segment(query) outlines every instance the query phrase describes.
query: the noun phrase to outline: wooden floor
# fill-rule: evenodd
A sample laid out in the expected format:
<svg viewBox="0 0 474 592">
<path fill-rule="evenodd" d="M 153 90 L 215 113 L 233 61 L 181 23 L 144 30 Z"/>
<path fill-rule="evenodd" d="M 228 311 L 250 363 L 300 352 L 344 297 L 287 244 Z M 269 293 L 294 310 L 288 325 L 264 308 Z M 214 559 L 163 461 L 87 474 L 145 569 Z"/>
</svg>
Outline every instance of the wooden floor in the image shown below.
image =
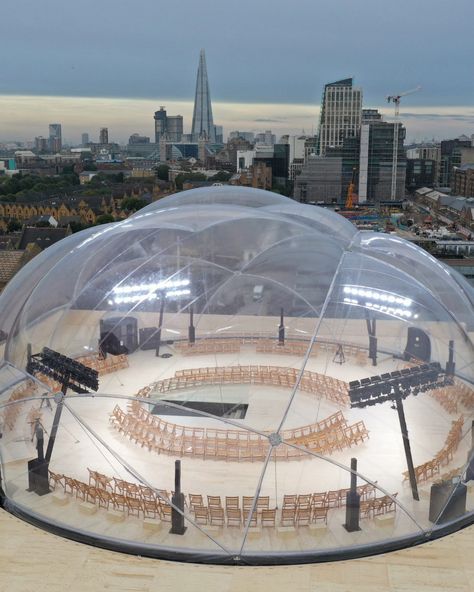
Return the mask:
<svg viewBox="0 0 474 592">
<path fill-rule="evenodd" d="M 184 591 L 229 592 L 262 590 L 302 592 L 310 591 L 327 592 L 452 592 L 474 591 L 474 526 L 435 542 L 372 558 L 325 564 L 288 567 L 227 567 L 190 565 L 147 559 L 110 552 L 62 539 L 31 526 L 0 510 L 0 592 L 91 592 L 109 590 L 116 592 L 133 591 Z"/>
</svg>

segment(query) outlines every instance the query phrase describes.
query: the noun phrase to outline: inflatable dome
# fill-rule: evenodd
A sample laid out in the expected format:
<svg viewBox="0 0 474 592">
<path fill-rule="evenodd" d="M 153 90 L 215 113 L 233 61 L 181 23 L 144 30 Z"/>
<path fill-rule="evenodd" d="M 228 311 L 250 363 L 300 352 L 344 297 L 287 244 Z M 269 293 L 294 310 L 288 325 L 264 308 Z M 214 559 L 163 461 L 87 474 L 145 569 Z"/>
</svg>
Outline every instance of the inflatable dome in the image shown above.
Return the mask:
<svg viewBox="0 0 474 592">
<path fill-rule="evenodd" d="M 122 222 L 91 228 L 66 238 L 38 255 L 16 275 L 0 297 L 0 328 L 3 336 L 0 375 L 0 410 L 4 434 L 0 441 L 2 502 L 6 510 L 66 537 L 120 551 L 185 561 L 242 564 L 261 564 L 324 561 L 368 555 L 430 540 L 473 522 L 474 319 L 472 287 L 459 275 L 411 243 L 392 235 L 359 231 L 339 214 L 260 190 L 221 186 L 183 192 L 157 201 Z"/>
</svg>

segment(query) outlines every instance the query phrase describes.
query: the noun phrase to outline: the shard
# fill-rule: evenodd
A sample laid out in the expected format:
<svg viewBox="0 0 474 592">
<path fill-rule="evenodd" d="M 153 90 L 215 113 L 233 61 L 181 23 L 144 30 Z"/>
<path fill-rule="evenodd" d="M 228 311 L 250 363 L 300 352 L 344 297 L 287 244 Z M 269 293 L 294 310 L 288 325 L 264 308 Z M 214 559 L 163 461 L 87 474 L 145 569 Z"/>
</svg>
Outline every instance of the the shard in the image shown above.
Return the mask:
<svg viewBox="0 0 474 592">
<path fill-rule="evenodd" d="M 193 141 L 197 141 L 203 137 L 204 132 L 208 140 L 211 144 L 216 141 L 215 130 L 213 119 L 211 102 L 205 55 L 205 50 L 201 48 L 197 77 L 195 97 L 192 126 L 192 133 Z"/>
</svg>

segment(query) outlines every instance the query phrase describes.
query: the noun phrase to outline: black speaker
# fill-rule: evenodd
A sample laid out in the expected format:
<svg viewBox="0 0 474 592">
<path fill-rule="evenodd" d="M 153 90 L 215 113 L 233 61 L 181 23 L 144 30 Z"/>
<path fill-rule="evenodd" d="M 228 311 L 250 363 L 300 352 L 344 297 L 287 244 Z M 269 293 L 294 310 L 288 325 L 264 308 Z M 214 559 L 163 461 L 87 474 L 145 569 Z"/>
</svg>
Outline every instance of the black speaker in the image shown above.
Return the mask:
<svg viewBox="0 0 474 592">
<path fill-rule="evenodd" d="M 403 359 L 408 360 L 413 357 L 422 361 L 429 362 L 431 358 L 431 344 L 429 336 L 421 329 L 409 326 L 407 334 L 407 341 Z"/>
<path fill-rule="evenodd" d="M 128 354 L 128 350 L 125 346 L 121 344 L 119 340 L 114 333 L 110 332 L 106 333 L 102 333 L 100 337 L 99 348 L 102 354 L 103 355 L 108 353 L 114 355 Z"/>
<path fill-rule="evenodd" d="M 49 477 L 48 473 L 49 463 L 43 460 L 35 459 L 28 462 L 28 491 L 33 491 L 39 495 L 43 495 L 50 493 L 49 484 Z"/>
</svg>

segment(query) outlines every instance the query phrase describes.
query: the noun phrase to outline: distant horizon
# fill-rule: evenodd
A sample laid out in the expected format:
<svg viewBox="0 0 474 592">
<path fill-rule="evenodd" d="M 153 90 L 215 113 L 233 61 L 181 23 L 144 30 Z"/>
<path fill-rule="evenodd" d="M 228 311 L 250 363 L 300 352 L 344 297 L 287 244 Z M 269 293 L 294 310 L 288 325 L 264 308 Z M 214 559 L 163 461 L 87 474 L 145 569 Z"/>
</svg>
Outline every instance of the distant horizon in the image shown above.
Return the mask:
<svg viewBox="0 0 474 592">
<path fill-rule="evenodd" d="M 36 136 L 47 137 L 49 123 L 62 123 L 63 143 L 80 144 L 82 133 L 89 133 L 90 141 L 97 141 L 100 127 L 108 127 L 110 141 L 125 144 L 133 133 L 148 136 L 154 141 L 153 113 L 164 105 L 170 115 L 183 115 L 185 132 L 190 133 L 193 104 L 193 100 L 100 97 L 0 94 L 0 142 L 33 141 Z M 285 134 L 297 135 L 303 132 L 309 135 L 317 132 L 319 117 L 319 104 L 298 103 L 232 102 L 212 101 L 215 125 L 223 125 L 225 138 L 233 130 L 255 132 L 270 130 L 278 137 Z M 456 138 L 463 134 L 469 136 L 474 133 L 474 106 L 410 106 L 408 97 L 405 105 L 401 106 L 400 119 L 407 130 L 407 143 Z M 380 105 L 366 104 L 363 108 L 378 108 L 387 122 L 393 119 L 393 107 L 381 101 Z"/>
</svg>

